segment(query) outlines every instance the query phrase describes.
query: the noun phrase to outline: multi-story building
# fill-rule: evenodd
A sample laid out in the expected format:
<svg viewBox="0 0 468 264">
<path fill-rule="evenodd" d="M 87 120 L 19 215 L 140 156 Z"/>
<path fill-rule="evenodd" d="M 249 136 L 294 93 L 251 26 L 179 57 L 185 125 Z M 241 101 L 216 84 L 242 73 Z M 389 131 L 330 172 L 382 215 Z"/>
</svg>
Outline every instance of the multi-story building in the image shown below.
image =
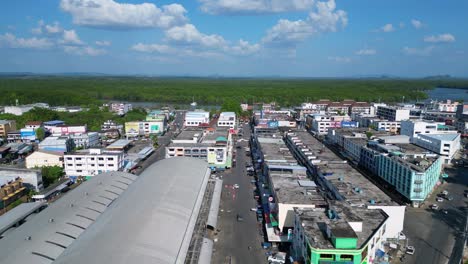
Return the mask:
<svg viewBox="0 0 468 264">
<path fill-rule="evenodd" d="M 51 136 L 46 138 L 38 144 L 38 149 L 41 150 L 66 153 L 64 152 L 71 152 L 75 147 L 74 141 L 69 137 L 68 136 L 64 136 L 56 137 Z"/>
<path fill-rule="evenodd" d="M 40 150 L 34 152 L 25 158 L 25 162 L 26 168 L 39 168 L 43 167 L 56 166 L 63 167 L 63 154 L 58 152 L 55 152 Z"/>
<path fill-rule="evenodd" d="M 439 122 L 419 120 L 407 120 L 401 122 L 401 132 L 400 132 L 402 135 L 406 135 L 412 138 L 416 137 L 421 134 L 431 134 L 442 133 L 438 131 L 444 131 L 446 126 L 444 122 Z M 456 131 L 453 132 L 456 133 Z"/>
<path fill-rule="evenodd" d="M 0 181 L 0 208 L 2 209 L 18 199 L 25 194 L 27 188 L 23 186 L 23 180 L 19 177 L 15 177 L 17 178 L 1 178 Z"/>
<path fill-rule="evenodd" d="M 446 100 L 445 102 L 443 101 L 437 103 L 438 109 L 439 111 L 444 112 L 456 112 L 459 104 L 459 102 L 455 101 L 452 102 L 451 100 Z"/>
<path fill-rule="evenodd" d="M 292 117 L 291 112 L 287 110 L 281 110 L 275 111 L 273 110 L 268 112 L 260 111 L 255 111 L 254 113 L 253 122 L 256 129 L 278 129 L 279 127 L 290 128 L 296 128 L 297 124 L 296 120 Z"/>
<path fill-rule="evenodd" d="M 64 125 L 59 125 L 61 126 L 53 126 L 49 128 L 50 133 L 54 136 L 64 136 L 76 134 L 83 134 L 87 133 L 87 126 L 85 125 L 68 126 Z"/>
<path fill-rule="evenodd" d="M 346 115 L 349 113 L 350 109 L 350 105 L 345 104 L 341 102 L 331 102 L 327 107 L 326 112 L 330 114 L 333 114 L 338 115 L 336 114 L 342 115 L 340 114 Z"/>
<path fill-rule="evenodd" d="M 47 121 L 43 123 L 44 128 L 48 131 L 49 131 L 54 127 L 60 126 L 64 126 L 65 124 L 65 122 L 60 120 L 50 120 L 52 121 Z"/>
<path fill-rule="evenodd" d="M 203 124 L 208 124 L 210 121 L 210 116 L 209 112 L 201 111 L 190 111 L 185 113 L 185 117 L 184 124 L 185 127 L 197 127 Z"/>
<path fill-rule="evenodd" d="M 113 130 L 117 130 L 121 133 L 123 133 L 123 130 L 124 126 L 115 122 L 116 121 L 111 120 L 107 120 L 101 125 L 101 129 L 102 131 Z"/>
<path fill-rule="evenodd" d="M 117 171 L 123 168 L 124 164 L 124 151 L 109 151 L 101 149 L 88 149 L 88 150 L 73 152 L 75 153 L 64 155 L 64 160 L 65 172 L 68 177 L 75 177 L 82 176 L 89 177 L 97 175 L 106 172 Z"/>
<path fill-rule="evenodd" d="M 109 110 L 118 114 L 119 115 L 124 115 L 128 112 L 132 110 L 132 104 L 124 103 L 111 103 L 109 106 Z"/>
<path fill-rule="evenodd" d="M 386 119 L 392 121 L 399 121 L 408 120 L 410 117 L 410 111 L 411 110 L 402 108 L 391 106 L 378 106 L 377 109 L 377 115 L 381 118 Z"/>
<path fill-rule="evenodd" d="M 413 138 L 412 142 L 417 145 L 421 147 L 429 150 L 440 155 L 444 161 L 442 162 L 445 164 L 449 164 L 453 158 L 456 153 L 457 153 L 461 146 L 460 141 L 460 134 L 456 133 L 450 133 L 448 134 L 421 134 Z"/>
<path fill-rule="evenodd" d="M 235 128 L 236 124 L 236 114 L 233 112 L 221 112 L 218 119 L 217 126 L 220 127 L 224 127 Z"/>
<path fill-rule="evenodd" d="M 26 122 L 25 127 L 25 128 L 30 129 L 36 130 L 37 129 L 42 127 L 43 126 L 43 122 L 41 121 L 29 121 L 31 122 Z"/>
<path fill-rule="evenodd" d="M 126 122 L 125 125 L 125 134 L 127 138 L 148 137 L 152 135 L 161 135 L 166 130 L 167 122 L 165 118 L 163 120 L 155 121 L 140 121 Z"/>
<path fill-rule="evenodd" d="M 291 254 L 296 261 L 309 264 L 334 263 L 360 264 L 365 263 L 378 263 L 375 258 L 377 250 L 384 248 L 384 242 L 386 238 L 389 222 L 389 215 L 380 209 L 358 208 L 352 207 L 343 203 L 335 203 L 328 208 L 312 209 L 295 208 L 295 213 L 292 249 Z"/>
<path fill-rule="evenodd" d="M 193 157 L 207 160 L 209 166 L 213 169 L 221 169 L 230 168 L 232 165 L 232 137 L 228 130 L 220 129 L 216 130 L 209 129 L 205 130 L 199 129 L 195 129 L 191 130 L 184 130 L 174 139 L 171 142 L 165 149 L 165 158 L 180 157 Z"/>
<path fill-rule="evenodd" d="M 158 110 L 153 110 L 149 112 L 146 117 L 146 121 L 162 121 L 166 119 L 168 119 L 168 114 L 166 111 Z"/>
<path fill-rule="evenodd" d="M 366 102 L 354 102 L 350 107 L 350 115 L 354 114 L 358 114 L 375 115 L 375 107 L 370 104 Z"/>
<path fill-rule="evenodd" d="M 31 190 L 40 191 L 44 188 L 43 184 L 42 175 L 40 170 L 32 169 L 23 169 L 4 167 L 0 167 L 0 181 L 15 181 L 18 177 L 21 178 L 23 186 Z"/>
<path fill-rule="evenodd" d="M 401 152 L 409 149 L 404 149 L 398 146 L 387 146 L 381 145 L 377 146 L 389 154 L 377 156 L 378 168 L 378 176 L 383 179 L 392 186 L 398 192 L 404 196 L 413 203 L 413 206 L 418 207 L 431 193 L 439 181 L 442 167 L 442 158 L 428 153 L 427 154 L 420 150 L 415 151 L 418 153 L 409 153 Z"/>
<path fill-rule="evenodd" d="M 0 120 L 0 137 L 6 138 L 8 134 L 8 132 L 15 131 L 16 131 L 16 121 L 12 120 Z"/>
<path fill-rule="evenodd" d="M 320 135 L 324 135 L 327 134 L 329 129 L 334 128 L 339 128 L 344 127 L 348 128 L 353 127 L 359 127 L 359 123 L 351 120 L 350 116 L 344 115 L 346 116 L 338 115 L 322 115 L 316 114 L 314 115 L 309 115 L 306 120 L 306 128 L 310 128 L 310 130 Z"/>
<path fill-rule="evenodd" d="M 79 148 L 83 148 L 85 149 L 99 146 L 100 142 L 99 141 L 99 133 L 95 132 L 87 132 L 89 133 L 77 134 L 70 134 L 70 138 L 74 141 L 75 147 Z"/>
</svg>

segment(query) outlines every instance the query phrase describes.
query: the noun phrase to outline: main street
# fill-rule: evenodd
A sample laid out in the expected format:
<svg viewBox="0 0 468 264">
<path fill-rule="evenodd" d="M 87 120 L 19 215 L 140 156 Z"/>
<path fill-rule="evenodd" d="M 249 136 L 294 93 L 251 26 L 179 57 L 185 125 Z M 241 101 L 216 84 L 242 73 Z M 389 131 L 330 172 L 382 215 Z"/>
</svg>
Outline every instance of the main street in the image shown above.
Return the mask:
<svg viewBox="0 0 468 264">
<path fill-rule="evenodd" d="M 250 182 L 253 177 L 247 176 L 245 165 L 248 159 L 246 156 L 244 148 L 237 149 L 237 165 L 230 172 L 223 173 L 223 189 L 218 224 L 219 233 L 216 239 L 212 261 L 212 263 L 223 264 L 227 263 L 248 264 L 266 263 L 266 257 L 261 245 L 263 241 L 261 225 L 256 220 L 256 213 L 249 209 L 256 207 L 256 202 L 253 197 L 253 191 L 254 185 Z M 244 139 L 250 138 L 250 132 L 248 127 L 244 125 Z M 243 221 L 237 221 L 237 215 L 243 216 Z M 241 143 L 242 147 L 248 146 L 248 142 L 245 141 Z M 239 184 L 239 189 L 231 188 L 235 184 Z"/>
<path fill-rule="evenodd" d="M 430 197 L 422 208 L 407 208 L 404 227 L 406 234 L 409 239 L 407 243 L 416 248 L 414 256 L 407 256 L 404 263 L 449 263 L 458 264 L 460 260 L 463 243 L 463 233 L 465 225 L 467 199 L 463 195 L 468 183 L 468 168 L 456 167 L 444 170 L 449 176 L 447 182 L 438 187 Z M 439 202 L 435 201 L 436 195 L 446 189 L 454 199 L 451 201 L 446 200 Z M 432 210 L 429 208 L 431 204 L 438 204 L 441 210 Z M 447 210 L 447 214 L 443 214 L 442 210 Z"/>
</svg>

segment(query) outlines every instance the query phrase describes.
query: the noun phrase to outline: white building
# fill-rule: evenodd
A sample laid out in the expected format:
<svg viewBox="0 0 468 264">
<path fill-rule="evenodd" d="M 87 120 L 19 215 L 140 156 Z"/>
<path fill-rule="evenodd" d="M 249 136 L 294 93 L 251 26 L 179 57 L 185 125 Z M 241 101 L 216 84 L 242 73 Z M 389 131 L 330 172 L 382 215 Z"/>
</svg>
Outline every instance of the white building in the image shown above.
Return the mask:
<svg viewBox="0 0 468 264">
<path fill-rule="evenodd" d="M 95 132 L 88 132 L 90 133 L 78 134 L 71 134 L 70 137 L 74 142 L 76 148 L 88 148 L 97 147 L 99 144 L 99 133 Z"/>
<path fill-rule="evenodd" d="M 55 152 L 38 150 L 34 152 L 30 155 L 26 157 L 25 161 L 26 165 L 26 168 L 38 168 L 52 166 L 56 166 L 63 167 L 63 154 Z"/>
<path fill-rule="evenodd" d="M 421 134 L 413 138 L 412 142 L 420 147 L 424 148 L 441 155 L 443 158 L 445 164 L 449 164 L 456 153 L 460 148 L 460 134 L 456 133 L 452 133 L 448 134 Z"/>
<path fill-rule="evenodd" d="M 111 103 L 109 107 L 110 111 L 117 113 L 119 115 L 124 115 L 128 112 L 132 110 L 132 104 L 124 103 Z"/>
<path fill-rule="evenodd" d="M 125 134 L 127 138 L 135 138 L 141 136 L 149 137 L 151 135 L 159 135 L 163 133 L 166 129 L 167 125 L 167 121 L 165 118 L 159 121 L 140 121 L 126 122 L 125 125 Z"/>
<path fill-rule="evenodd" d="M 57 136 L 65 135 L 78 134 L 83 134 L 87 132 L 87 128 L 86 125 L 71 126 L 67 126 L 63 125 L 62 126 L 58 126 L 50 127 L 50 129 L 49 130 L 52 135 Z"/>
<path fill-rule="evenodd" d="M 63 136 L 57 137 L 49 136 L 39 143 L 38 148 L 39 150 L 43 150 L 57 152 L 71 152 L 74 148 L 75 146 L 73 140 L 68 136 Z"/>
<path fill-rule="evenodd" d="M 209 116 L 209 112 L 201 111 L 190 111 L 185 114 L 184 126 L 189 127 L 196 127 L 200 125 L 201 124 L 206 124 L 210 122 Z"/>
<path fill-rule="evenodd" d="M 443 101 L 438 103 L 438 110 L 442 112 L 456 112 L 459 104 L 459 102 L 453 102 L 450 100 L 446 100 L 444 103 Z"/>
<path fill-rule="evenodd" d="M 382 120 L 378 120 L 378 121 L 373 122 L 371 126 L 372 127 L 376 130 L 380 131 L 384 131 L 394 133 L 398 133 L 398 131 L 400 131 L 401 126 L 401 122 L 397 121 Z"/>
<path fill-rule="evenodd" d="M 108 151 L 100 149 L 90 149 L 83 151 L 79 151 L 72 154 L 68 154 L 64 156 L 64 160 L 65 170 L 66 175 L 70 177 L 83 176 L 94 176 L 106 172 L 113 171 L 117 171 L 124 167 L 124 151 Z"/>
<path fill-rule="evenodd" d="M 408 109 L 404 109 L 396 107 L 388 106 L 378 106 L 377 109 L 377 116 L 382 117 L 380 118 L 386 119 L 392 121 L 397 121 L 408 120 L 410 117 L 410 110 Z"/>
<path fill-rule="evenodd" d="M 44 108 L 49 108 L 49 105 L 44 103 L 38 103 L 34 104 L 26 105 L 8 106 L 5 106 L 4 109 L 4 113 L 7 114 L 11 114 L 15 115 L 20 116 L 29 111 L 35 107 Z"/>
<path fill-rule="evenodd" d="M 42 175 L 40 170 L 28 169 L 22 169 L 12 168 L 0 167 L 0 179 L 8 181 L 13 180 L 19 177 L 23 180 L 23 185 L 29 189 L 32 189 L 39 192 L 44 188 L 43 186 Z"/>
<path fill-rule="evenodd" d="M 218 119 L 217 126 L 220 127 L 224 127 L 235 128 L 236 122 L 236 114 L 233 112 L 221 112 Z"/>
<path fill-rule="evenodd" d="M 311 115 L 313 116 L 308 116 L 306 121 L 309 125 L 311 121 L 311 130 L 321 135 L 327 134 L 330 128 L 353 127 L 357 127 L 360 125 L 356 122 L 352 121 L 350 117 L 346 115 L 345 116 L 337 115 Z"/>
</svg>

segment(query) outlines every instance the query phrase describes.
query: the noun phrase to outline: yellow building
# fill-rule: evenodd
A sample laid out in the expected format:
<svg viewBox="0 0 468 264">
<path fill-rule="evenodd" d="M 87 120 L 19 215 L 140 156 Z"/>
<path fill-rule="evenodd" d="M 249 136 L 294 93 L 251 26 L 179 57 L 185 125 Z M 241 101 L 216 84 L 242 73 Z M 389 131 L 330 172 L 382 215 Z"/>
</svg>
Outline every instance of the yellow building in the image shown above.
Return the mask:
<svg viewBox="0 0 468 264">
<path fill-rule="evenodd" d="M 23 195 L 26 189 L 23 185 L 22 180 L 20 177 L 18 177 L 8 181 L 3 181 L 3 183 L 0 179 L 1 184 L 0 189 L 0 207 L 4 207 L 7 206 L 19 198 Z"/>
<path fill-rule="evenodd" d="M 11 131 L 16 131 L 16 121 L 12 120 L 0 120 L 0 137 L 7 137 L 7 133 Z"/>
</svg>

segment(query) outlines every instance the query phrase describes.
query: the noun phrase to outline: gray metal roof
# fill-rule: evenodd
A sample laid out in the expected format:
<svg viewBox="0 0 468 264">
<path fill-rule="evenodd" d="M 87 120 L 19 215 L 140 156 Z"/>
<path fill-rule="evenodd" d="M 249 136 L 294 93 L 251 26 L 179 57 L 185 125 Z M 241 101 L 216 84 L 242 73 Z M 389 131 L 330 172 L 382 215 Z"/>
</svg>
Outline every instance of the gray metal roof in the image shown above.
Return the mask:
<svg viewBox="0 0 468 264">
<path fill-rule="evenodd" d="M 108 207 L 138 176 L 121 172 L 112 172 L 95 176 L 68 193 L 18 228 L 10 233 L 4 238 L 0 240 L 0 263 L 22 264 L 24 263 L 47 264 L 51 263 L 85 231 Z"/>
<path fill-rule="evenodd" d="M 70 246 L 65 251 L 54 263 L 80 264 L 85 263 L 108 263 L 119 264 L 136 263 L 140 264 L 153 263 L 183 263 L 188 249 L 210 172 L 207 166 L 207 162 L 199 159 L 179 157 L 159 161 L 148 168 L 140 175 L 138 180 L 129 187 L 99 218 L 91 227 Z"/>
<path fill-rule="evenodd" d="M 45 202 L 33 202 L 31 203 L 23 203 L 9 211 L 5 214 L 0 216 L 0 234 L 1 234 L 13 226 L 17 223 L 25 218 L 41 207 L 45 206 Z"/>
</svg>

